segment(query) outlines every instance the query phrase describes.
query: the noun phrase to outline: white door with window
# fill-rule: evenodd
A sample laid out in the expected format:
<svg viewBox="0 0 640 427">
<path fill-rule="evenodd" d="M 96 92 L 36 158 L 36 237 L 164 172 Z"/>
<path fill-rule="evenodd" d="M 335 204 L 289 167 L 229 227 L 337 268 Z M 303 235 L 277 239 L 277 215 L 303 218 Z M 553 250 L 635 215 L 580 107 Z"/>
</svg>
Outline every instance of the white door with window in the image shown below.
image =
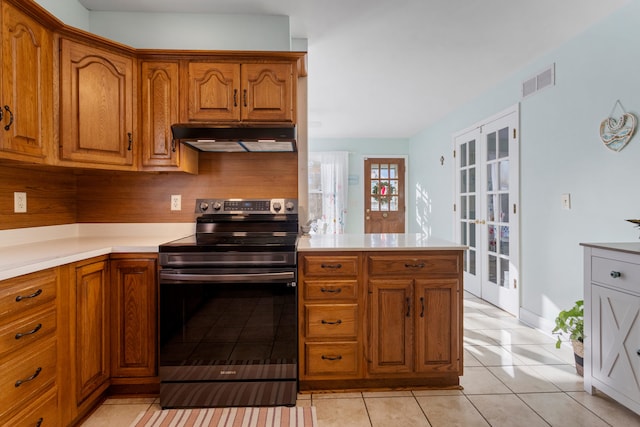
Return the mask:
<svg viewBox="0 0 640 427">
<path fill-rule="evenodd" d="M 519 308 L 519 106 L 515 106 L 453 136 L 456 165 L 455 206 L 456 240 L 469 247 L 464 256 L 464 282 L 465 290 L 517 316 Z"/>
</svg>

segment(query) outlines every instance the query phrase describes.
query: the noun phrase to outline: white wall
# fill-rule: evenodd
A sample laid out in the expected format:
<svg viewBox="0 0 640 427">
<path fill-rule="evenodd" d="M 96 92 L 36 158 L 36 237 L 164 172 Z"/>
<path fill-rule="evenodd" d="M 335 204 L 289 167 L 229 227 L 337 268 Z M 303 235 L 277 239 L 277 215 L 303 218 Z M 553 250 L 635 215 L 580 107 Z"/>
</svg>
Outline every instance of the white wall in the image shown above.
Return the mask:
<svg viewBox="0 0 640 427">
<path fill-rule="evenodd" d="M 541 322 L 554 320 L 559 309 L 570 307 L 573 301 L 582 298 L 582 249 L 579 242 L 637 241 L 640 231 L 624 220 L 640 217 L 640 136 L 636 135 L 625 149 L 617 153 L 604 148 L 598 133 L 600 122 L 610 114 L 615 102 L 619 99 L 627 111 L 640 115 L 640 1 L 635 0 L 568 43 L 540 58 L 490 91 L 414 137 L 410 142 L 410 181 L 414 194 L 410 222 L 413 232 L 427 226 L 434 236 L 451 239 L 453 235 L 453 187 L 452 134 L 521 101 L 521 190 L 521 312 L 523 316 L 538 318 Z M 524 100 L 520 99 L 520 83 L 555 61 L 556 65 L 556 86 L 542 91 Z M 560 200 L 561 193 L 571 193 L 572 210 L 562 210 Z M 437 158 L 445 156 L 445 166 L 440 167 Z"/>
<path fill-rule="evenodd" d="M 364 228 L 364 156 L 376 156 L 387 155 L 392 157 L 406 156 L 409 152 L 409 140 L 400 138 L 396 139 L 350 138 L 341 139 L 325 138 L 309 138 L 309 152 L 334 151 L 349 151 L 349 174 L 351 178 L 351 182 L 348 187 L 348 209 L 345 227 L 346 233 L 364 233 Z"/>
<path fill-rule="evenodd" d="M 66 24 L 89 32 L 89 11 L 76 0 L 33 0 Z"/>
</svg>

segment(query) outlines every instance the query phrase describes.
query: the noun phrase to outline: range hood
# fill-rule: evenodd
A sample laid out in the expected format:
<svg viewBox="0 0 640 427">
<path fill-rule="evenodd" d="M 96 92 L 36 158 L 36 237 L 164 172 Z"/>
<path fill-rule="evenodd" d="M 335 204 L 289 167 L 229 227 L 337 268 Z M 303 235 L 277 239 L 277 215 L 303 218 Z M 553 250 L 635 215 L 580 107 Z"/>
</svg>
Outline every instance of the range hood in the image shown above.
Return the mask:
<svg viewBox="0 0 640 427">
<path fill-rule="evenodd" d="M 174 140 L 191 146 L 200 151 L 209 152 L 296 152 L 296 126 L 282 127 L 224 127 L 212 125 L 188 123 L 190 124 L 172 124 L 172 132 Z"/>
</svg>

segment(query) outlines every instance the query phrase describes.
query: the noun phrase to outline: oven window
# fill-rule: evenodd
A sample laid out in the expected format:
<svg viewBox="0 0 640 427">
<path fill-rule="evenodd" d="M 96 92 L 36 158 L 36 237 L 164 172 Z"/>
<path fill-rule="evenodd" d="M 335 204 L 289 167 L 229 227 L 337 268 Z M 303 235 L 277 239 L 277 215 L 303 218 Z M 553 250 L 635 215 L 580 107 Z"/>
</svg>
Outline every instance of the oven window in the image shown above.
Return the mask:
<svg viewBox="0 0 640 427">
<path fill-rule="evenodd" d="M 160 366 L 183 365 L 250 364 L 261 363 L 266 364 L 295 363 L 297 353 L 296 290 L 284 284 L 234 284 L 190 283 L 186 284 L 161 284 L 160 335 Z"/>
</svg>

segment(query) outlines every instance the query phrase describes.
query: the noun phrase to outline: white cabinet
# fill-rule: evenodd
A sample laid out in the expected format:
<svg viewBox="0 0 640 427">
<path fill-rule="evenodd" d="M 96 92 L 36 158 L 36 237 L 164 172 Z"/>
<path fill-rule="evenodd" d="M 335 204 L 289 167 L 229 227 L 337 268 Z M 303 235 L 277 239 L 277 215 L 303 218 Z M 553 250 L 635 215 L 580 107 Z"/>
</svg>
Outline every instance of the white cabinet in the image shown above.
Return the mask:
<svg viewBox="0 0 640 427">
<path fill-rule="evenodd" d="M 585 280 L 584 284 L 585 312 L 585 344 L 584 379 L 585 390 L 591 394 L 596 388 L 608 395 L 640 415 L 640 244 L 630 243 L 628 244 L 585 244 Z"/>
</svg>

